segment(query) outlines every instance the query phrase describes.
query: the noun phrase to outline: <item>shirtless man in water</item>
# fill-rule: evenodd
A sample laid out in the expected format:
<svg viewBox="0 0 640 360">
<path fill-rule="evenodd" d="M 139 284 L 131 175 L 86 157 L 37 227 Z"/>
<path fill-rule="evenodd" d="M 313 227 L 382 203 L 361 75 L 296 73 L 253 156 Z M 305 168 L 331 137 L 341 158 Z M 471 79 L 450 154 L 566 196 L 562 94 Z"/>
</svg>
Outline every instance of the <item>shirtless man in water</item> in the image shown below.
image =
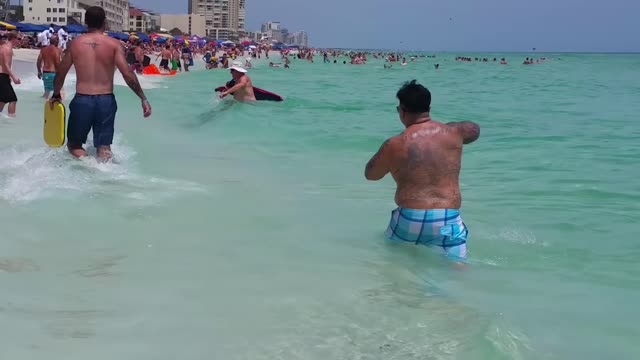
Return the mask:
<svg viewBox="0 0 640 360">
<path fill-rule="evenodd" d="M 62 57 L 62 49 L 58 47 L 59 41 L 55 36 L 50 39 L 50 45 L 41 49 L 37 61 L 38 78 L 43 80 L 44 86 L 44 94 L 42 98 L 49 99 L 50 94 L 54 89 L 54 81 L 56 74 L 56 67 L 60 64 Z"/>
<path fill-rule="evenodd" d="M 229 88 L 225 91 L 220 94 L 221 99 L 229 95 L 229 94 L 233 94 L 235 100 L 243 102 L 250 101 L 256 101 L 251 79 L 246 74 L 247 70 L 242 67 L 240 62 L 240 64 L 235 64 L 229 69 L 236 84 Z"/>
<path fill-rule="evenodd" d="M 15 117 L 16 113 L 17 97 L 13 88 L 11 81 L 18 85 L 22 82 L 17 75 L 12 71 L 13 47 L 18 45 L 19 41 L 15 32 L 9 32 L 5 41 L 0 44 L 0 112 L 4 111 L 4 107 L 8 102 L 8 117 Z"/>
<path fill-rule="evenodd" d="M 161 52 L 158 57 L 162 56 L 162 59 L 160 63 L 160 70 L 163 71 L 168 72 L 170 71 L 169 64 L 172 58 L 172 53 L 170 49 L 170 45 L 166 45 L 165 48 Z"/>
<path fill-rule="evenodd" d="M 135 74 L 128 65 L 125 57 L 125 53 L 119 41 L 104 35 L 106 14 L 104 8 L 93 6 L 86 9 L 85 20 L 89 32 L 80 36 L 72 41 L 64 55 L 54 82 L 54 92 L 51 98 L 51 106 L 61 99 L 60 93 L 69 70 L 74 64 L 76 73 L 76 95 L 69 105 L 70 113 L 68 118 L 67 135 L 67 146 L 70 153 L 77 158 L 88 155 L 82 145 L 86 143 L 89 132 L 93 129 L 93 143 L 97 150 L 98 161 L 105 162 L 112 158 L 111 148 L 114 132 L 114 124 L 117 108 L 116 100 L 113 94 L 114 73 L 116 68 L 120 71 L 126 83 L 140 98 L 144 117 L 151 116 L 151 106 L 147 100 Z"/>
<path fill-rule="evenodd" d="M 440 247 L 449 256 L 455 259 L 465 259 L 467 255 L 467 241 L 468 231 L 460 216 L 461 198 L 459 186 L 459 177 L 463 144 L 470 144 L 479 138 L 480 130 L 478 125 L 470 121 L 447 123 L 434 122 L 430 117 L 431 94 L 427 89 L 414 80 L 405 84 L 396 94 L 400 104 L 397 108 L 401 121 L 406 128 L 404 132 L 385 141 L 379 150 L 366 165 L 365 176 L 368 180 L 381 180 L 388 172 L 392 175 L 397 185 L 395 200 L 399 207 L 392 212 L 391 221 L 386 232 L 387 239 Z"/>
</svg>

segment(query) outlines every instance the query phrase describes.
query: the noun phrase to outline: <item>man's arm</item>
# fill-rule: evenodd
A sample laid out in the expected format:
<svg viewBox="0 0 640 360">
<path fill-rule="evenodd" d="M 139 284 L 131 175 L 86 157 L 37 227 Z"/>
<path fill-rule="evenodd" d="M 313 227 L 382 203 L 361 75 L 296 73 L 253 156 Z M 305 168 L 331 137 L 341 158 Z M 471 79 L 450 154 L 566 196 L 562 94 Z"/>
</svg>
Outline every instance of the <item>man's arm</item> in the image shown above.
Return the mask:
<svg viewBox="0 0 640 360">
<path fill-rule="evenodd" d="M 126 83 L 143 102 L 147 100 L 142 88 L 135 73 L 131 69 L 128 65 L 126 59 L 124 51 L 122 47 L 118 46 L 116 52 L 115 64 L 118 69 L 121 73 Z"/>
<path fill-rule="evenodd" d="M 37 66 L 37 71 L 39 75 L 39 79 L 40 78 L 42 73 L 41 69 L 42 69 L 43 58 L 42 54 L 42 50 L 40 50 L 37 60 L 36 64 Z"/>
<path fill-rule="evenodd" d="M 53 93 L 54 97 L 58 97 L 63 87 L 65 79 L 73 63 L 73 59 L 71 53 L 71 48 L 64 52 L 62 60 L 56 69 L 56 75 L 54 81 L 54 89 Z"/>
<path fill-rule="evenodd" d="M 460 122 L 451 122 L 446 124 L 457 129 L 460 134 L 462 135 L 464 144 L 468 144 L 474 142 L 479 138 L 480 134 L 480 129 L 479 125 L 473 122 L 469 121 L 464 121 Z"/>
<path fill-rule="evenodd" d="M 366 166 L 365 171 L 365 179 L 375 181 L 382 179 L 390 171 L 389 156 L 389 151 L 391 139 L 388 139 L 383 143 L 378 151 L 369 161 Z"/>
</svg>

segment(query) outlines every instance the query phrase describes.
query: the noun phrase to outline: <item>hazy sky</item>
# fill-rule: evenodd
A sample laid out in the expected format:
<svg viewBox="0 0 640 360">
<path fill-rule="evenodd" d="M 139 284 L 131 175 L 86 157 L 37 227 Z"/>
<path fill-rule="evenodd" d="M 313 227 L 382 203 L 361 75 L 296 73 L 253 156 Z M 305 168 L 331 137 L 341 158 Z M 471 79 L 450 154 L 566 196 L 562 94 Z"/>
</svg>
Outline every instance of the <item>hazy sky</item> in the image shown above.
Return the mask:
<svg viewBox="0 0 640 360">
<path fill-rule="evenodd" d="M 394 48 L 419 50 L 526 51 L 534 47 L 541 51 L 640 51 L 640 0 L 403 0 L 324 0 L 320 1 L 300 0 L 247 0 L 247 30 L 258 30 L 262 22 L 271 20 L 280 21 L 291 31 L 302 29 L 308 31 L 310 45 L 324 47 Z M 164 13 L 186 13 L 188 0 L 167 1 L 149 0 L 133 0 L 134 4 Z"/>
</svg>

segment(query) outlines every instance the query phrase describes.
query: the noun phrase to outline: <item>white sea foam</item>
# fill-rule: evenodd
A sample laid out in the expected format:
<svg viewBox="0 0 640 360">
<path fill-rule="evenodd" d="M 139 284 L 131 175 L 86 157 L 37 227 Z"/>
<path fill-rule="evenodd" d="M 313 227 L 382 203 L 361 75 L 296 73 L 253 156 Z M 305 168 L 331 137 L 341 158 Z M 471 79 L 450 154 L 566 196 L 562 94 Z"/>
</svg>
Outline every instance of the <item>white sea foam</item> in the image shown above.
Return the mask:
<svg viewBox="0 0 640 360">
<path fill-rule="evenodd" d="M 114 159 L 109 163 L 100 163 L 92 156 L 77 160 L 71 157 L 64 148 L 58 149 L 50 149 L 39 146 L 14 146 L 0 149 L 0 198 L 13 203 L 25 203 L 53 197 L 62 197 L 92 194 L 106 194 L 118 196 L 145 205 L 151 205 L 180 193 L 202 191 L 202 187 L 192 182 L 177 180 L 162 179 L 137 173 L 134 159 L 135 151 L 116 138 L 113 145 Z M 91 155 L 96 155 L 90 142 L 87 146 Z"/>
</svg>

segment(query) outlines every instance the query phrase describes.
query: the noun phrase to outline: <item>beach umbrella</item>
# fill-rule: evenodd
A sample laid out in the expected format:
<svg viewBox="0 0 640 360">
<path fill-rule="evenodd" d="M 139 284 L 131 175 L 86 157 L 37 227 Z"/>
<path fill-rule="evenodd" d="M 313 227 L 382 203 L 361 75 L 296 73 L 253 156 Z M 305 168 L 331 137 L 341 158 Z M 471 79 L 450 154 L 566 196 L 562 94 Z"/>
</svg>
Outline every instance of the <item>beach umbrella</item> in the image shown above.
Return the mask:
<svg viewBox="0 0 640 360">
<path fill-rule="evenodd" d="M 151 40 L 149 36 L 147 34 L 140 32 L 135 33 L 135 34 L 138 38 L 144 42 L 147 42 Z"/>
<path fill-rule="evenodd" d="M 67 31 L 69 33 L 85 33 L 87 32 L 87 28 L 81 25 L 76 24 L 66 25 Z"/>
<path fill-rule="evenodd" d="M 108 32 L 107 35 L 113 38 L 121 40 L 128 40 L 130 36 L 131 35 L 123 33 L 115 32 Z"/>
<path fill-rule="evenodd" d="M 175 39 L 176 43 L 181 43 L 179 44 L 183 43 L 187 45 L 190 45 L 190 42 L 186 39 L 183 37 L 179 37 Z"/>
<path fill-rule="evenodd" d="M 245 41 L 241 43 L 243 44 L 242 45 L 246 46 L 251 44 L 251 42 L 249 41 Z"/>
<path fill-rule="evenodd" d="M 16 30 L 17 28 L 16 26 L 7 22 L 0 21 L 0 27 L 7 30 Z"/>
</svg>

